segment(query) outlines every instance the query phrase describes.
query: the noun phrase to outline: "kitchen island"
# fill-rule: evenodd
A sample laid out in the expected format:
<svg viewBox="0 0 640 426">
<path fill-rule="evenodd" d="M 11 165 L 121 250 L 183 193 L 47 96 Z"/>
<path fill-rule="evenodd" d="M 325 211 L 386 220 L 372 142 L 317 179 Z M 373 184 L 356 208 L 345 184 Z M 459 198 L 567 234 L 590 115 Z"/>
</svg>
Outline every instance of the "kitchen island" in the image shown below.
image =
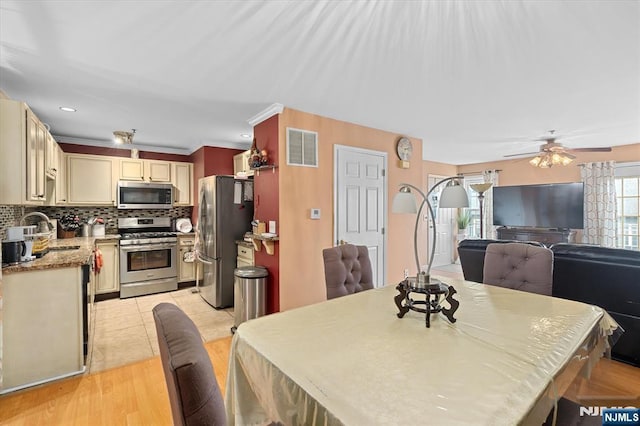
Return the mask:
<svg viewBox="0 0 640 426">
<path fill-rule="evenodd" d="M 0 384 L 0 394 L 84 372 L 88 353 L 88 337 L 91 326 L 91 303 L 93 294 L 91 275 L 95 237 L 81 237 L 68 239 L 50 240 L 48 253 L 36 260 L 2 268 L 3 297 L 2 316 L 2 378 Z"/>
</svg>

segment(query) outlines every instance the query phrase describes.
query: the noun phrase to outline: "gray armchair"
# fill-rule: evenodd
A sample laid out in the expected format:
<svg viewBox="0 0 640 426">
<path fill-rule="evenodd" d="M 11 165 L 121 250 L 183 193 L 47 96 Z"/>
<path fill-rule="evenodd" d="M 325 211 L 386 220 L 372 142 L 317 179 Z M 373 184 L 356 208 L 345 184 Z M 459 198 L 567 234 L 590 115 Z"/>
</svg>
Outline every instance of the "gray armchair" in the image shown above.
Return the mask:
<svg viewBox="0 0 640 426">
<path fill-rule="evenodd" d="M 372 274 L 372 270 L 367 247 L 346 244 L 322 250 L 323 254 L 325 274 L 325 278 L 327 290 L 327 299 L 331 299 L 373 288 Z"/>
</svg>

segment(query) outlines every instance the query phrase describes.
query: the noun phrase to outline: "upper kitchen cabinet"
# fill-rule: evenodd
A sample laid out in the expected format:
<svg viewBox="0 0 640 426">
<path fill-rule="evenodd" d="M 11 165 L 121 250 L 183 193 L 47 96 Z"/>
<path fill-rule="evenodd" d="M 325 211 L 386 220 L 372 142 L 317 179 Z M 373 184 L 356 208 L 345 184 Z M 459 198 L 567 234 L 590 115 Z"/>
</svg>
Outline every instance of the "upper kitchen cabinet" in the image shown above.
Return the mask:
<svg viewBox="0 0 640 426">
<path fill-rule="evenodd" d="M 119 159 L 119 180 L 140 181 L 144 181 L 162 183 L 171 183 L 171 162 L 156 160 L 128 159 Z"/>
<path fill-rule="evenodd" d="M 52 135 L 47 131 L 45 142 L 45 174 L 47 178 L 52 179 L 56 179 L 58 171 L 58 145 Z"/>
<path fill-rule="evenodd" d="M 172 172 L 174 191 L 174 206 L 193 206 L 193 199 L 192 195 L 193 191 L 193 164 L 189 163 L 184 163 L 174 162 L 172 164 L 173 168 Z"/>
<path fill-rule="evenodd" d="M 55 205 L 63 205 L 67 204 L 67 175 L 66 158 L 64 153 L 58 144 L 56 148 L 57 173 L 55 185 L 56 185 L 55 198 Z"/>
<path fill-rule="evenodd" d="M 48 132 L 46 128 L 25 103 L 0 98 L 0 204 L 39 205 L 44 204 L 46 175 L 45 149 Z"/>
<path fill-rule="evenodd" d="M 119 159 L 119 180 L 144 181 L 144 160 L 138 159 Z"/>
<path fill-rule="evenodd" d="M 112 158 L 103 156 L 76 154 L 67 154 L 67 177 L 68 181 L 67 204 L 72 205 L 105 205 L 114 206 L 116 198 L 115 173 Z"/>
<path fill-rule="evenodd" d="M 241 153 L 237 154 L 233 157 L 234 165 L 234 175 L 239 176 L 254 176 L 254 170 L 250 168 L 249 163 L 250 153 L 250 149 Z"/>
</svg>

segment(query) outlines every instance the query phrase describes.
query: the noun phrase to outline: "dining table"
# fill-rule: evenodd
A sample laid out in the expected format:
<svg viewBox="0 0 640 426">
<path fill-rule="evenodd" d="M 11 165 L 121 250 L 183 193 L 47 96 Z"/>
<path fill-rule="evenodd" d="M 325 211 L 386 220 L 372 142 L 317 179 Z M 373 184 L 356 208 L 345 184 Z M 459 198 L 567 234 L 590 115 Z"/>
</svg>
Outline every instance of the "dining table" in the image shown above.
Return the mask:
<svg viewBox="0 0 640 426">
<path fill-rule="evenodd" d="M 240 324 L 232 339 L 225 396 L 228 423 L 241 425 L 277 423 L 288 425 L 414 425 L 542 424 L 566 389 L 578 375 L 588 375 L 591 369 L 607 351 L 618 326 L 606 311 L 594 305 L 457 279 L 441 277 L 441 281 L 455 288 L 459 305 L 453 321 L 441 313 L 431 313 L 430 327 L 425 327 L 425 314 L 411 310 L 400 318 L 395 299 L 399 292 L 394 284 L 254 319 Z"/>
</svg>

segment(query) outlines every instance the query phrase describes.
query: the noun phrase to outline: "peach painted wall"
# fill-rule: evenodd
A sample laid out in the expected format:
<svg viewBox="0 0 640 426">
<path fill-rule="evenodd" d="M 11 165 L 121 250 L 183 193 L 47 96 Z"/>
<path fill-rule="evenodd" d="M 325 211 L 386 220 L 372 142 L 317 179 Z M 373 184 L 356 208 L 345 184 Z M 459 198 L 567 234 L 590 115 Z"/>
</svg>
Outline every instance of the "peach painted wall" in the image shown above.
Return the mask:
<svg viewBox="0 0 640 426">
<path fill-rule="evenodd" d="M 322 249 L 333 246 L 334 223 L 333 206 L 334 145 L 344 145 L 386 152 L 387 156 L 388 206 L 387 215 L 387 283 L 394 283 L 402 280 L 404 269 L 413 265 L 413 220 L 407 220 L 406 215 L 390 214 L 391 202 L 400 182 L 407 182 L 418 186 L 422 184 L 422 141 L 411 137 L 414 151 L 410 169 L 398 169 L 395 145 L 400 135 L 285 108 L 280 116 L 279 131 L 279 189 L 280 199 L 279 208 L 280 216 L 279 231 L 280 243 L 280 311 L 326 300 Z M 318 167 L 292 167 L 286 165 L 286 127 L 318 132 Z M 312 221 L 309 217 L 311 208 L 321 208 L 321 219 Z"/>
<path fill-rule="evenodd" d="M 463 173 L 479 172 L 488 169 L 500 169 L 499 178 L 499 186 L 547 183 L 574 182 L 581 181 L 579 164 L 589 162 L 614 160 L 620 162 L 640 161 L 640 143 L 615 147 L 609 153 L 596 153 L 582 152 L 577 154 L 577 159 L 568 166 L 555 166 L 548 169 L 541 169 L 531 166 L 528 162 L 531 157 L 493 162 L 464 165 L 458 167 L 458 172 Z"/>
</svg>

